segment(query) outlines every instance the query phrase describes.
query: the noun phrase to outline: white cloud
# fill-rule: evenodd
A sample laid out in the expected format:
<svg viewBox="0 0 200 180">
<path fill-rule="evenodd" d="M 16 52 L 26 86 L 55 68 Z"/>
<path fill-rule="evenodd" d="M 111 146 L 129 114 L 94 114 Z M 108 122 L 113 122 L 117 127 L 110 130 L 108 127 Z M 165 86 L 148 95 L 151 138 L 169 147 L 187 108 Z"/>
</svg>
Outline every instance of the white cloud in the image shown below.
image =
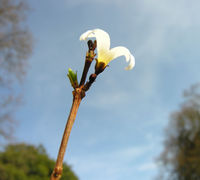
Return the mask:
<svg viewBox="0 0 200 180">
<path fill-rule="evenodd" d="M 148 163 L 141 164 L 138 168 L 139 171 L 144 171 L 142 172 L 147 171 L 151 171 L 156 169 L 156 164 L 153 162 L 146 162 Z"/>
<path fill-rule="evenodd" d="M 107 92 L 96 92 L 93 96 L 90 102 L 89 100 L 87 103 L 90 106 L 100 108 L 98 107 L 102 108 L 107 107 L 105 108 L 112 107 L 114 105 L 122 104 L 128 101 L 129 100 L 130 102 L 128 93 L 120 91 L 119 92 L 116 88 L 116 92 L 115 90 L 110 90 Z"/>
<path fill-rule="evenodd" d="M 139 94 L 141 94 L 145 97 L 151 97 L 156 96 L 161 80 L 161 66 L 162 68 L 166 65 L 171 65 L 172 63 L 175 67 L 179 63 L 186 63 L 192 60 L 188 59 L 185 59 L 175 56 L 182 51 L 185 51 L 184 44 L 186 48 L 187 40 L 185 37 L 191 36 L 190 32 L 197 27 L 200 27 L 200 22 L 198 19 L 199 15 L 199 11 L 200 1 L 193 1 L 193 3 L 185 0 L 176 0 L 178 1 L 166 0 L 162 1 L 158 0 L 143 0 L 137 1 L 137 0 L 129 3 L 129 10 L 133 8 L 134 15 L 128 20 L 132 25 L 132 36 L 130 36 L 132 42 L 137 42 L 137 44 L 132 44 L 135 50 L 136 58 L 136 67 L 134 70 L 138 71 L 137 77 L 138 77 L 137 86 L 139 90 Z M 188 46 L 188 50 L 196 47 Z"/>
<path fill-rule="evenodd" d="M 73 165 L 75 172 L 77 172 L 82 178 L 82 180 L 86 180 L 88 175 L 86 174 L 90 174 L 90 179 L 92 177 L 97 180 L 115 180 L 120 179 L 123 174 L 127 174 L 132 175 L 138 171 L 143 171 L 151 168 L 153 171 L 155 168 L 151 163 L 139 165 L 138 167 L 138 159 L 143 158 L 145 154 L 152 150 L 153 146 L 150 144 L 151 145 L 143 146 L 133 146 L 117 150 L 109 151 L 107 152 L 103 151 L 98 153 L 92 154 L 85 154 L 81 156 L 79 155 L 75 157 L 75 156 L 70 155 L 70 160 L 69 158 L 68 162 Z"/>
<path fill-rule="evenodd" d="M 143 0 L 137 2 L 137 7 L 139 7 L 138 14 L 137 18 L 141 19 L 139 26 L 142 23 L 147 25 L 145 31 L 145 37 L 144 42 L 142 42 L 140 47 L 138 50 L 139 54 L 147 54 L 154 57 L 160 56 L 168 45 L 167 40 L 172 38 L 174 31 L 177 35 L 188 31 L 189 28 L 196 25 L 200 25 L 199 21 L 197 20 L 198 16 L 197 17 L 198 8 L 200 4 L 198 0 L 192 3 L 188 1 L 180 0 L 175 1 L 169 0 L 162 1 L 156 0 Z M 136 23 L 133 22 L 134 28 Z"/>
<path fill-rule="evenodd" d="M 69 6 L 76 6 L 84 4 L 93 3 L 94 5 L 94 3 L 109 4 L 121 4 L 119 3 L 123 2 L 123 0 L 66 0 L 66 4 Z"/>
<path fill-rule="evenodd" d="M 119 160 L 127 162 L 132 161 L 137 158 L 138 158 L 150 150 L 153 147 L 150 145 L 146 146 L 135 146 L 129 147 L 113 152 L 109 153 L 115 158 L 113 159 L 119 159 Z"/>
</svg>

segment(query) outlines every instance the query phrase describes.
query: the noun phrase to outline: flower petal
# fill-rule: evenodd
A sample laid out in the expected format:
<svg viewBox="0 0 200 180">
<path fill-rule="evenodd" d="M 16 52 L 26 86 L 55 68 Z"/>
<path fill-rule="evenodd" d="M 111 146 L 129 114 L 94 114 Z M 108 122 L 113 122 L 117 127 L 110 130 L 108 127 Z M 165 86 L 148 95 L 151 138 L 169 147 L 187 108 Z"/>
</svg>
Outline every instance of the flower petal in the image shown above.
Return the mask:
<svg viewBox="0 0 200 180">
<path fill-rule="evenodd" d="M 93 30 L 89 30 L 87 31 L 80 36 L 80 41 L 84 40 L 88 40 L 87 39 L 90 33 L 91 35 L 92 31 Z"/>
<path fill-rule="evenodd" d="M 87 40 L 87 38 L 96 38 L 97 42 L 97 48 L 98 54 L 101 53 L 102 49 L 103 51 L 108 50 L 110 49 L 110 38 L 107 32 L 104 31 L 100 29 L 95 29 L 93 30 L 89 30 L 84 33 L 80 36 L 80 40 Z"/>
<path fill-rule="evenodd" d="M 125 66 L 125 70 L 131 70 L 135 65 L 135 59 L 133 55 L 131 53 L 130 55 L 129 64 L 126 68 Z"/>
<path fill-rule="evenodd" d="M 134 57 L 127 48 L 122 46 L 118 46 L 118 47 L 113 48 L 110 50 L 110 54 L 111 53 L 113 58 L 112 59 L 112 60 L 116 59 L 116 58 L 121 56 L 125 56 L 127 62 L 129 62 L 129 65 L 124 69 L 129 70 L 131 70 L 135 65 L 135 59 Z"/>
</svg>

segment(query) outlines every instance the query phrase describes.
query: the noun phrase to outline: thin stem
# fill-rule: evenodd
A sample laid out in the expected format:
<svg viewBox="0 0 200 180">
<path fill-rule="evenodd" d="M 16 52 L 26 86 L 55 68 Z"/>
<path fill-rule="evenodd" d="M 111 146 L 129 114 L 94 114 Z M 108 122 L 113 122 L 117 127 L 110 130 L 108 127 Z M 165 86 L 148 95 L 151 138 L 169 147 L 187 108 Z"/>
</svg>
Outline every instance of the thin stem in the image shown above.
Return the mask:
<svg viewBox="0 0 200 180">
<path fill-rule="evenodd" d="M 92 60 L 89 60 L 88 56 L 89 52 L 88 54 L 87 52 L 86 59 L 85 63 L 84 68 L 81 79 L 79 86 L 80 88 L 83 84 L 84 85 L 87 75 L 89 69 L 93 59 L 92 57 Z"/>
<path fill-rule="evenodd" d="M 83 89 L 85 92 L 88 91 L 91 86 L 95 81 L 97 77 L 97 75 L 95 74 L 91 74 L 89 78 L 89 81 L 87 82 L 86 83 L 83 88 Z"/>
<path fill-rule="evenodd" d="M 90 80 L 87 86 L 87 87 L 84 88 L 84 86 L 88 71 L 93 60 L 96 54 L 95 55 L 94 51 L 96 47 L 96 41 L 92 42 L 90 39 L 88 42 L 88 47 L 89 49 L 86 55 L 85 63 L 82 75 L 81 81 L 79 85 L 79 88 L 76 88 L 73 92 L 73 101 L 71 109 L 64 132 L 60 147 L 55 167 L 51 175 L 51 180 L 58 180 L 61 178 L 62 174 L 63 165 L 63 161 L 67 145 L 71 130 L 76 117 L 77 112 L 82 99 L 85 97 L 85 89 L 87 89 L 87 91 L 96 78 L 96 75 L 94 79 L 90 77 Z"/>
<path fill-rule="evenodd" d="M 71 130 L 76 117 L 77 112 L 82 99 L 84 97 L 83 92 L 81 88 L 77 88 L 73 93 L 73 101 L 71 109 L 64 132 L 59 151 L 57 158 L 56 164 L 54 169 L 51 175 L 51 180 L 59 180 L 61 178 L 62 172 L 63 161 L 67 145 Z"/>
<path fill-rule="evenodd" d="M 88 43 L 88 51 L 86 55 L 85 63 L 81 79 L 79 86 L 80 88 L 83 84 L 84 85 L 87 75 L 88 71 L 93 60 L 96 54 L 95 55 L 94 51 L 96 47 L 96 43 L 97 45 L 96 39 L 93 43 L 92 40 L 89 40 Z"/>
</svg>

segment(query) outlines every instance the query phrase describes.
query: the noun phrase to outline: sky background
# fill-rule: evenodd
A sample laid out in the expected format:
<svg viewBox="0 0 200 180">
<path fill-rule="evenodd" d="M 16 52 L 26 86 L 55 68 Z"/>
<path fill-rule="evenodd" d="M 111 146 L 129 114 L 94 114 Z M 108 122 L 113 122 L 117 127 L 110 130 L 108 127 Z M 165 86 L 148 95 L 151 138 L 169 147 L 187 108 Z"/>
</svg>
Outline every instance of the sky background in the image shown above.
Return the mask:
<svg viewBox="0 0 200 180">
<path fill-rule="evenodd" d="M 27 23 L 34 37 L 34 48 L 25 82 L 22 87 L 23 103 L 16 116 L 18 123 L 16 130 L 16 138 L 18 142 L 25 142 L 37 145 L 43 144 L 51 158 L 56 159 L 60 143 L 72 101 L 72 89 L 66 75 L 69 67 L 78 71 L 79 80 L 82 72 L 87 47 L 86 42 L 79 42 L 80 35 L 87 30 L 101 28 L 110 34 L 111 42 L 111 48 L 120 45 L 128 48 L 135 57 L 137 66 L 131 71 L 123 70 L 127 65 L 123 56 L 111 62 L 109 67 L 99 76 L 82 102 L 73 127 L 65 157 L 65 161 L 69 164 L 81 180 L 152 180 L 159 171 L 155 160 L 159 155 L 163 147 L 164 130 L 169 120 L 170 113 L 177 110 L 182 100 L 182 92 L 193 84 L 200 81 L 199 61 L 200 55 L 200 25 L 199 16 L 200 0 L 194 0 L 110 0 L 62 0 L 58 1 L 52 0 L 45 1 L 35 0 L 29 0 L 31 10 Z M 93 65 L 90 72 L 93 73 Z"/>
</svg>

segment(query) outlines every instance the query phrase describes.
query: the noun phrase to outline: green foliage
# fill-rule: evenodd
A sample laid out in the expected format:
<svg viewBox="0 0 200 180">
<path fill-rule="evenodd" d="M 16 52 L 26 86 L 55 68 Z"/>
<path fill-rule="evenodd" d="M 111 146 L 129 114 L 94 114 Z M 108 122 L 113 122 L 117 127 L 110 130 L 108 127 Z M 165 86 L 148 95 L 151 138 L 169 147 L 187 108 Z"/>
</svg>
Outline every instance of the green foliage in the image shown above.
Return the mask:
<svg viewBox="0 0 200 180">
<path fill-rule="evenodd" d="M 179 111 L 174 112 L 171 117 L 171 120 L 166 130 L 165 148 L 160 157 L 159 160 L 163 167 L 162 177 L 158 179 L 181 180 L 200 180 L 200 97 L 199 86 L 197 85 L 192 87 L 189 91 L 185 92 L 185 100 L 181 107 Z"/>
<path fill-rule="evenodd" d="M 67 75 L 69 79 L 71 84 L 74 89 L 78 87 L 77 73 L 78 72 L 74 73 L 76 72 L 73 72 L 73 70 L 69 68 L 68 70 L 68 74 Z"/>
<path fill-rule="evenodd" d="M 42 145 L 35 147 L 31 145 L 21 144 L 15 144 L 11 145 L 8 145 L 3 152 L 0 152 L 0 180 L 49 180 L 53 169 L 55 164 L 55 161 L 51 160 L 46 153 L 45 149 Z M 72 171 L 69 166 L 64 163 L 63 168 L 63 174 L 61 180 L 79 180 L 76 176 Z"/>
</svg>

